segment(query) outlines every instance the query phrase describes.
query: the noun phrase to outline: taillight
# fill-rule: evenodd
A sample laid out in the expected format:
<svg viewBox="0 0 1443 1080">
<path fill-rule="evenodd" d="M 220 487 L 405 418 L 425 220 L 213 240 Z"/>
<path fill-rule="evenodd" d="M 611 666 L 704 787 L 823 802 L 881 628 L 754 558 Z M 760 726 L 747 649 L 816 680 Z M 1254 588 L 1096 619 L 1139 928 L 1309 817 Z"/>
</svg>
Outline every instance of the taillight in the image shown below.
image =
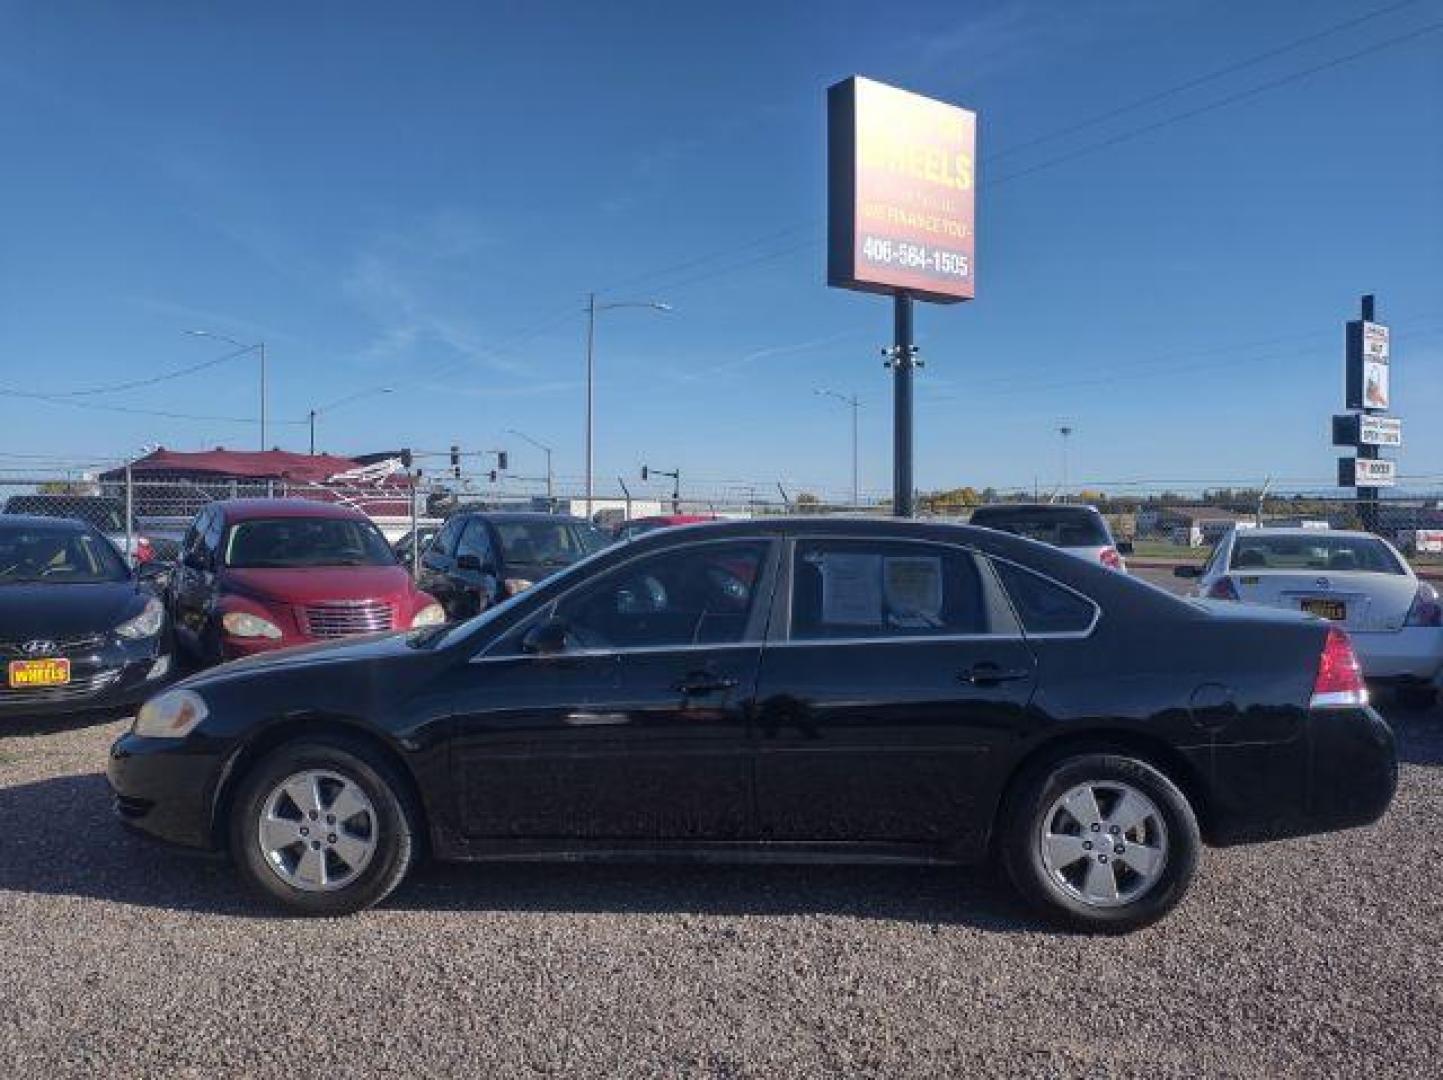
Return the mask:
<svg viewBox="0 0 1443 1080">
<path fill-rule="evenodd" d="M 1347 633 L 1335 627 L 1330 627 L 1327 633 L 1310 702 L 1312 708 L 1364 706 L 1369 701 L 1361 667 Z"/>
<path fill-rule="evenodd" d="M 1212 584 L 1207 592 L 1207 597 L 1214 599 L 1232 601 L 1238 601 L 1240 598 L 1235 585 L 1230 577 L 1224 575 Z"/>
<path fill-rule="evenodd" d="M 154 557 L 154 551 L 153 546 L 148 539 L 142 537 L 135 540 L 134 557 L 134 562 L 138 564 L 151 561 Z"/>
<path fill-rule="evenodd" d="M 1405 626 L 1439 627 L 1443 625 L 1443 606 L 1440 602 L 1438 590 L 1433 586 L 1425 582 L 1420 582 L 1405 621 Z"/>
<path fill-rule="evenodd" d="M 1114 570 L 1121 570 L 1123 566 L 1122 558 L 1116 549 L 1112 547 L 1106 547 L 1101 550 L 1099 556 L 1100 562 L 1105 566 Z"/>
</svg>

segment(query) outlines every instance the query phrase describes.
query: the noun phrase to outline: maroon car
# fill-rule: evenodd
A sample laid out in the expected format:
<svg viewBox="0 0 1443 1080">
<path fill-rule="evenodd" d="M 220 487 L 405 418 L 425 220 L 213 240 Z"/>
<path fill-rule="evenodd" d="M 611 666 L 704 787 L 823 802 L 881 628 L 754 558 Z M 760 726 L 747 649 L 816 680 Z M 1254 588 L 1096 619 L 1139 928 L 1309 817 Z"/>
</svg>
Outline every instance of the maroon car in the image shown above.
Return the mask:
<svg viewBox="0 0 1443 1080">
<path fill-rule="evenodd" d="M 212 503 L 195 518 L 182 542 L 180 560 L 167 593 L 180 647 L 206 664 L 286 647 L 444 622 L 444 612 L 432 597 L 418 589 L 374 523 L 360 512 L 341 506 L 295 499 L 239 499 Z"/>
</svg>

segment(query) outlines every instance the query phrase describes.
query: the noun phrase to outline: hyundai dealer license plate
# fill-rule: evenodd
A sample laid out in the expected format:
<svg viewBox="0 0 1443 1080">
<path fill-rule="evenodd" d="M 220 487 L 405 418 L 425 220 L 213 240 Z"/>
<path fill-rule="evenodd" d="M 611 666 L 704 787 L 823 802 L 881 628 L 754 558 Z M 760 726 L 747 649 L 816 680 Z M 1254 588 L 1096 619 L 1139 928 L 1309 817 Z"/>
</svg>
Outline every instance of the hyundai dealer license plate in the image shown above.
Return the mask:
<svg viewBox="0 0 1443 1080">
<path fill-rule="evenodd" d="M 1346 621 L 1346 606 L 1342 601 L 1329 599 L 1304 599 L 1301 604 L 1302 610 L 1331 621 Z"/>
<path fill-rule="evenodd" d="M 71 681 L 70 660 L 62 658 L 46 658 L 48 659 L 14 660 L 8 664 L 8 684 L 11 689 L 18 689 L 66 685 Z"/>
</svg>

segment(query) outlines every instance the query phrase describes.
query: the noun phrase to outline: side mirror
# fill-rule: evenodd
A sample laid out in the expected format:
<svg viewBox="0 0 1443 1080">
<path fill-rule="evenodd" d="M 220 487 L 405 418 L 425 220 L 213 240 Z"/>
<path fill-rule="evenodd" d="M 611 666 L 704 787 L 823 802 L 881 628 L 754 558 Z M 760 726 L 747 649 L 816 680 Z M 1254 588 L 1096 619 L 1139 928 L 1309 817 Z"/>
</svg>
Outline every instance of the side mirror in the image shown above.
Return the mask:
<svg viewBox="0 0 1443 1080">
<path fill-rule="evenodd" d="M 544 620 L 531 628 L 524 636 L 521 643 L 523 651 L 532 655 L 545 656 L 556 655 L 567 651 L 568 627 L 564 621 L 553 617 Z"/>
<path fill-rule="evenodd" d="M 1173 574 L 1176 578 L 1191 579 L 1201 578 L 1203 573 L 1203 568 L 1195 564 L 1182 564 L 1174 567 Z"/>
<path fill-rule="evenodd" d="M 473 554 L 464 554 L 459 556 L 456 561 L 456 566 L 458 570 L 479 573 L 483 572 L 485 569 L 479 557 Z"/>
<path fill-rule="evenodd" d="M 138 580 L 145 582 L 155 582 L 165 579 L 174 570 L 174 564 L 169 562 L 151 559 L 153 560 L 138 564 L 135 569 L 135 574 Z"/>
<path fill-rule="evenodd" d="M 1129 540 L 1122 540 L 1115 543 L 1115 548 L 1120 555 L 1127 557 L 1133 556 L 1135 549 L 1133 541 Z"/>
</svg>

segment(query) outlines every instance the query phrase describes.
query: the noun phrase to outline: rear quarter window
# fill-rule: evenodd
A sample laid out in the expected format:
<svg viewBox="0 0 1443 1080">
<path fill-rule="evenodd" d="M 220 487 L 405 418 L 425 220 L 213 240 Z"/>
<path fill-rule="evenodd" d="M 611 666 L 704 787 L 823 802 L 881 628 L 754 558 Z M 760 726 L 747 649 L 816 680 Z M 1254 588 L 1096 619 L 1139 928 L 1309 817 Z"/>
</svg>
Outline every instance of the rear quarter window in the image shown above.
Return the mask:
<svg viewBox="0 0 1443 1080">
<path fill-rule="evenodd" d="M 1062 633 L 1085 633 L 1092 627 L 1098 609 L 1093 603 L 1080 595 L 1042 576 L 1009 562 L 993 560 L 993 565 L 1016 611 L 1026 634 Z"/>
</svg>

